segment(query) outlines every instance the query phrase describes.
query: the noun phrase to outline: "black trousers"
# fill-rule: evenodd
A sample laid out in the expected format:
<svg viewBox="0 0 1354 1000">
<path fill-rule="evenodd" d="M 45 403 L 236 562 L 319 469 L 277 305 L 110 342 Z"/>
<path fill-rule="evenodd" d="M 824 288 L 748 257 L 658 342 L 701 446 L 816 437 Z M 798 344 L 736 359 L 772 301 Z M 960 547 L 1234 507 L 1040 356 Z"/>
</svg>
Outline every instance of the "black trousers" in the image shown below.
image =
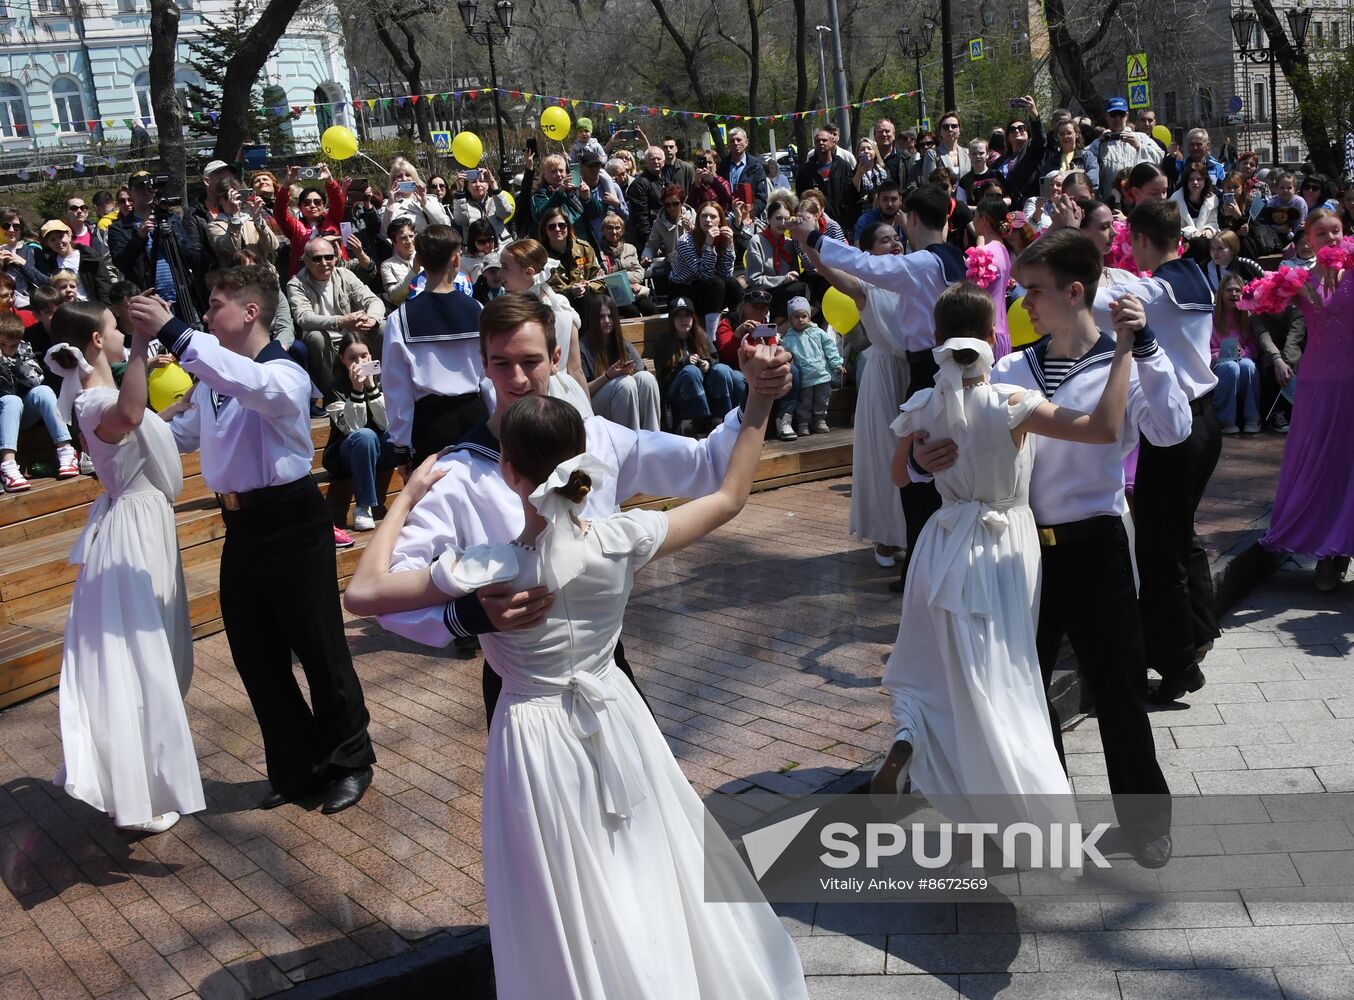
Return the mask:
<svg viewBox="0 0 1354 1000">
<path fill-rule="evenodd" d="M 941 506 L 941 499 L 933 482 L 913 483 L 901 488 L 900 495 L 905 518 L 907 553 L 901 568 L 901 578 L 905 580 L 912 555 L 924 525 Z M 923 389 L 934 387 L 938 367 L 931 351 L 907 352 L 910 368 L 907 400 Z"/>
<path fill-rule="evenodd" d="M 1141 440 L 1134 497 L 1135 551 L 1140 579 L 1139 599 L 1148 664 L 1166 678 L 1175 678 L 1197 661 L 1199 648 L 1219 636 L 1210 564 L 1195 530 L 1195 513 L 1219 458 L 1221 447 L 1220 426 L 1210 393 L 1193 402 L 1193 426 L 1189 439 L 1165 449 Z"/>
<path fill-rule="evenodd" d="M 482 672 L 482 691 L 485 709 L 486 729 L 491 727 L 494 713 L 502 688 L 502 679 L 491 667 L 486 658 Z M 614 654 L 615 664 L 631 682 L 652 714 L 652 709 L 635 681 L 632 669 L 626 659 L 622 643 L 618 640 Z"/>
<path fill-rule="evenodd" d="M 422 462 L 425 458 L 459 442 L 474 425 L 488 416 L 487 409 L 478 391 L 450 397 L 434 395 L 421 397 L 415 401 L 411 432 L 411 443 L 415 464 Z"/>
<path fill-rule="evenodd" d="M 1170 832 L 1171 804 L 1168 787 L 1155 757 L 1154 740 L 1146 708 L 1146 679 L 1142 629 L 1137 604 L 1127 534 L 1120 519 L 1109 516 L 1078 523 L 1084 537 L 1042 548 L 1042 592 L 1036 644 L 1046 692 L 1049 686 L 1064 635 L 1068 637 L 1077 658 L 1079 673 L 1093 703 L 1104 748 L 1110 787 L 1121 829 L 1132 839 L 1143 843 Z M 1052 701 L 1048 704 L 1053 736 L 1060 758 L 1064 757 L 1060 721 Z"/>
<path fill-rule="evenodd" d="M 706 314 L 726 309 L 735 310 L 741 300 L 743 294 L 741 285 L 733 278 L 716 277 L 712 279 L 698 279 L 686 284 L 676 282 L 669 278 L 668 299 L 683 295 L 691 300 L 702 323 Z M 714 331 L 706 331 L 711 337 Z"/>
<path fill-rule="evenodd" d="M 307 476 L 284 501 L 223 513 L 226 529 L 220 572 L 222 617 L 232 656 L 261 727 L 269 779 L 275 791 L 292 796 L 308 793 L 316 783 L 374 763 L 375 755 L 367 730 L 369 717 L 342 626 L 331 521 L 321 491 Z M 296 653 L 309 685 L 310 705 L 304 699 L 292 668 L 292 653 Z"/>
</svg>

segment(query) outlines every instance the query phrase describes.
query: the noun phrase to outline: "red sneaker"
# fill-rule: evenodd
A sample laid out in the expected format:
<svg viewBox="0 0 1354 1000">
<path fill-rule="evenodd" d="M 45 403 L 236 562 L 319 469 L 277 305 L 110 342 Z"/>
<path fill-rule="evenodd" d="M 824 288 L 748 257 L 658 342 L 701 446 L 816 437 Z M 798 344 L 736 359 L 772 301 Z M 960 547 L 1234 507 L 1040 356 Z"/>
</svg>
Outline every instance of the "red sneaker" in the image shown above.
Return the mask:
<svg viewBox="0 0 1354 1000">
<path fill-rule="evenodd" d="M 66 479 L 79 477 L 80 473 L 77 452 L 73 446 L 67 444 L 57 446 L 57 479 Z"/>
<path fill-rule="evenodd" d="M 23 476 L 16 462 L 9 461 L 0 464 L 0 485 L 6 493 L 17 493 L 31 490 L 31 485 Z"/>
<path fill-rule="evenodd" d="M 355 544 L 355 539 L 345 531 L 335 526 L 333 528 L 335 547 L 341 549 L 351 547 Z"/>
</svg>

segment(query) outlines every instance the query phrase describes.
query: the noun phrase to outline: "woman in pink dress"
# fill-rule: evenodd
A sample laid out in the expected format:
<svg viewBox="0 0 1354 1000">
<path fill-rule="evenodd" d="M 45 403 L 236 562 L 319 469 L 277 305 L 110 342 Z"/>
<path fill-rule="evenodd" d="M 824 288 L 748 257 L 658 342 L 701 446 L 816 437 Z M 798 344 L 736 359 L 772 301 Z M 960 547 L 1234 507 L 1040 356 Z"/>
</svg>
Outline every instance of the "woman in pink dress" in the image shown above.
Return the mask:
<svg viewBox="0 0 1354 1000">
<path fill-rule="evenodd" d="M 1339 216 L 1323 207 L 1308 214 L 1305 224 L 1306 241 L 1318 254 L 1318 262 L 1311 272 L 1308 285 L 1296 299 L 1307 324 L 1307 343 L 1300 367 L 1289 434 L 1280 471 L 1270 529 L 1261 544 L 1278 551 L 1318 556 L 1315 581 L 1318 590 L 1331 591 L 1342 581 L 1354 551 L 1354 440 L 1348 432 L 1354 425 L 1354 263 L 1349 242 L 1342 244 L 1343 232 Z"/>
</svg>

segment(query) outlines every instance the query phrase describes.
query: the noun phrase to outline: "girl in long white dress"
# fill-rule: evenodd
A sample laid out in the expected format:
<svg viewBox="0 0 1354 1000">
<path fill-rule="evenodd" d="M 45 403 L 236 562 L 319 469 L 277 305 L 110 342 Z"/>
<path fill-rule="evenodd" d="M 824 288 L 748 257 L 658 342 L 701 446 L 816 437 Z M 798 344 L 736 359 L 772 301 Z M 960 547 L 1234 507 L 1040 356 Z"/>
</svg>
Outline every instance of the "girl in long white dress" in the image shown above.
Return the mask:
<svg viewBox="0 0 1354 1000">
<path fill-rule="evenodd" d="M 52 362 L 66 373 L 62 396 L 68 415 L 72 395 L 75 417 L 104 493 L 93 504 L 87 524 L 71 550 L 70 561 L 80 566 L 67 616 L 59 695 L 59 710 L 64 762 L 54 781 L 73 796 L 110 815 L 120 828 L 156 834 L 174 825 L 180 815 L 206 808 L 197 761 L 183 701 L 192 676 L 192 637 L 172 503 L 183 486 L 181 462 L 167 424 L 147 410 L 147 344 L 134 343 L 120 390 L 115 387 L 110 364 L 124 359 L 124 339 L 111 312 L 93 303 L 69 303 L 58 310 L 53 321 Z"/>
<path fill-rule="evenodd" d="M 624 1000 L 797 1000 L 808 995 L 793 943 L 725 838 L 708 833 L 704 809 L 635 688 L 614 665 L 613 656 L 635 573 L 649 562 L 692 544 L 737 514 L 748 497 L 771 404 L 764 396 L 751 395 L 721 490 L 666 513 L 637 510 L 581 523 L 575 513 L 596 475 L 615 475 L 587 454 L 583 423 L 568 406 L 548 397 L 523 397 L 506 412 L 501 429 L 503 475 L 523 503 L 527 527 L 515 541 L 446 552 L 430 570 L 388 573 L 389 556 L 410 505 L 437 478 L 430 460 L 393 503 L 351 582 L 365 607 L 391 611 L 434 604 L 498 581 L 547 586 L 556 600 L 532 627 L 483 635 L 487 658 L 503 678 L 503 695 L 493 719 L 486 751 L 482 825 L 485 880 L 498 995 L 505 1000 L 578 998 Z M 738 875 L 739 903 L 705 901 L 705 864 Z"/>
<path fill-rule="evenodd" d="M 874 542 L 875 561 L 882 567 L 891 567 L 906 544 L 906 528 L 900 492 L 891 479 L 889 471 L 897 440 L 889 428 L 906 396 L 910 371 L 899 323 L 900 297 L 897 292 L 868 284 L 820 263 L 817 270 L 831 285 L 855 301 L 871 345 L 862 355 L 855 408 L 851 499 L 849 530 L 855 540 Z M 903 246 L 896 229 L 889 223 L 877 222 L 864 229 L 858 245 L 872 256 L 902 254 Z"/>
<path fill-rule="evenodd" d="M 909 566 L 897 644 L 887 664 L 882 684 L 891 696 L 897 738 L 871 785 L 876 793 L 893 793 L 910 775 L 914 788 L 957 820 L 1046 821 L 1064 813 L 1071 792 L 1053 741 L 1035 640 L 1040 574 L 1040 541 L 1027 499 L 1037 434 L 1098 444 L 1118 440 L 1128 394 L 1135 306 L 1121 305 L 1117 319 L 1117 349 L 1104 393 L 1093 415 L 1053 405 L 1037 392 L 988 381 L 995 330 L 993 298 L 977 285 L 965 281 L 947 288 L 935 306 L 938 371 L 935 388 L 918 392 L 904 405 L 893 429 L 900 439 L 893 464 L 895 481 L 907 482 L 910 445 L 919 433 L 954 439 L 958 449 L 956 464 L 934 476 L 943 504 L 923 530 Z M 1006 815 L 991 817 L 996 795 L 1009 796 Z"/>
<path fill-rule="evenodd" d="M 568 298 L 552 290 L 548 283 L 551 273 L 560 263 L 550 258 L 546 248 L 538 241 L 527 238 L 510 244 L 502 250 L 501 271 L 504 287 L 510 292 L 522 292 L 533 295 L 550 306 L 554 313 L 556 340 L 564 368 L 550 376 L 549 395 L 571 403 L 584 418 L 594 415 L 582 365 L 580 342 L 581 319 Z"/>
</svg>

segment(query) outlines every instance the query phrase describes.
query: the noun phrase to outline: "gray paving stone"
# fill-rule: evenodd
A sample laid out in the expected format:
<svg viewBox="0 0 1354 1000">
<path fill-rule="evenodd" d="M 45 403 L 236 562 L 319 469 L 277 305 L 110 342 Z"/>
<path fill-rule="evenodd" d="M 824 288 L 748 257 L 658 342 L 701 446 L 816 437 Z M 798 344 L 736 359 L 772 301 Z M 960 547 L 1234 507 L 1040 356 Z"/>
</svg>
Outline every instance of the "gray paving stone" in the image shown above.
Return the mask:
<svg viewBox="0 0 1354 1000">
<path fill-rule="evenodd" d="M 1114 972 L 1054 973 L 1038 972 L 1007 975 L 960 975 L 960 993 L 965 1000 L 1090 1000 L 1119 1000 L 1121 994 Z"/>
<path fill-rule="evenodd" d="M 1293 722 L 1327 720 L 1333 717 L 1323 702 L 1318 697 L 1288 701 L 1222 705 L 1216 707 L 1226 723 L 1270 722 Z"/>
<path fill-rule="evenodd" d="M 1242 770 L 1248 766 L 1239 749 L 1235 746 L 1212 746 L 1184 749 L 1158 748 L 1156 756 L 1159 764 L 1164 770 L 1173 770 L 1194 772 L 1211 771 Z"/>
<path fill-rule="evenodd" d="M 1099 901 L 1094 898 L 1079 899 L 1015 898 L 1002 902 L 958 903 L 958 930 L 962 933 L 1002 933 L 1051 931 L 1055 930 L 1072 931 L 1098 930 L 1103 928 Z"/>
<path fill-rule="evenodd" d="M 1354 739 L 1354 719 L 1336 719 L 1332 718 L 1326 719 L 1285 721 L 1284 726 L 1295 743 L 1315 743 L 1347 739 Z"/>
<path fill-rule="evenodd" d="M 1354 835 L 1345 822 L 1339 820 L 1303 821 L 1262 824 L 1237 824 L 1216 828 L 1224 850 L 1229 854 L 1286 853 L 1292 851 L 1325 851 L 1349 849 L 1354 851 Z"/>
<path fill-rule="evenodd" d="M 1224 721 L 1218 706 L 1207 703 L 1200 703 L 1181 707 L 1178 702 L 1176 706 L 1149 708 L 1149 721 L 1154 728 L 1160 728 L 1184 726 L 1221 725 Z"/>
<path fill-rule="evenodd" d="M 1242 895 L 1253 923 L 1258 926 L 1273 925 L 1334 924 L 1354 924 L 1354 887 L 1336 886 L 1243 890 Z M 1349 951 L 1348 937 L 1342 934 L 1342 939 Z"/>
<path fill-rule="evenodd" d="M 1326 790 L 1333 793 L 1354 791 L 1354 765 L 1334 765 L 1330 766 L 1319 766 L 1315 768 L 1318 779 Z"/>
<path fill-rule="evenodd" d="M 1245 630 L 1228 630 L 1215 641 L 1214 649 L 1225 650 L 1243 650 L 1277 648 L 1284 646 L 1278 634 L 1270 632 L 1257 632 Z"/>
<path fill-rule="evenodd" d="M 1266 807 L 1264 797 L 1253 794 L 1217 795 L 1211 794 L 1205 797 L 1173 802 L 1173 827 L 1193 825 L 1218 825 L 1228 823 L 1251 823 L 1271 821 L 1272 815 Z"/>
<path fill-rule="evenodd" d="M 865 935 L 860 937 L 840 936 L 813 936 L 796 938 L 794 942 L 806 975 L 845 975 L 852 976 L 881 975 L 886 971 L 885 935 Z"/>
<path fill-rule="evenodd" d="M 1257 687 L 1263 692 L 1264 700 L 1271 702 L 1278 702 L 1318 698 L 1323 700 L 1336 699 L 1347 699 L 1354 695 L 1354 678 L 1344 677 L 1333 677 L 1318 679 L 1295 679 L 1260 682 Z"/>
<path fill-rule="evenodd" d="M 1172 829 L 1172 858 L 1181 858 L 1197 856 L 1213 856 L 1225 853 L 1216 826 L 1187 826 L 1175 824 Z M 1176 803 L 1183 801 L 1177 797 Z"/>
<path fill-rule="evenodd" d="M 1293 664 L 1302 676 L 1309 679 L 1317 679 L 1334 677 L 1338 678 L 1349 677 L 1354 668 L 1344 657 L 1332 655 L 1315 657 L 1310 656 L 1295 659 Z"/>
<path fill-rule="evenodd" d="M 1038 937 L 1039 971 L 1155 969 L 1192 968 L 1193 962 L 1185 930 L 1122 930 L 1080 933 L 1040 933 Z"/>
<path fill-rule="evenodd" d="M 1121 972 L 1117 976 L 1123 1000 L 1158 1000 L 1167 996 L 1173 1000 L 1283 1000 L 1283 996 L 1271 968 L 1234 970 Z"/>
<path fill-rule="evenodd" d="M 1314 771 L 1308 768 L 1288 768 L 1280 769 L 1200 772 L 1195 778 L 1199 791 L 1204 794 L 1260 794 L 1318 792 L 1325 790 Z"/>
<path fill-rule="evenodd" d="M 1274 970 L 1277 981 L 1282 989 L 1285 1000 L 1347 1000 L 1354 995 L 1354 968 L 1325 967 L 1313 967 L 1278 968 Z"/>
<path fill-rule="evenodd" d="M 1040 970 L 1038 953 L 1034 934 L 962 934 L 949 935 L 890 935 L 888 942 L 888 970 L 889 974 L 924 972 L 934 973 L 1031 972 Z M 824 942 L 837 939 L 823 937 Z"/>
<path fill-rule="evenodd" d="M 1166 868 L 1161 870 L 1161 883 L 1171 891 L 1181 892 L 1200 891 L 1231 891 L 1246 888 L 1291 887 L 1304 884 L 1295 865 L 1295 856 L 1283 854 L 1266 855 L 1228 855 L 1173 858 Z"/>
<path fill-rule="evenodd" d="M 793 937 L 810 935 L 812 931 L 816 903 L 773 903 L 772 908 L 780 918 L 782 924 Z"/>
<path fill-rule="evenodd" d="M 1246 748 L 1259 744 L 1285 744 L 1294 742 L 1287 728 L 1281 723 L 1249 723 L 1243 724 L 1208 726 L 1172 726 L 1169 731 L 1178 748 L 1184 749 L 1221 746 L 1234 746 Z"/>
<path fill-rule="evenodd" d="M 1071 777 L 1105 775 L 1107 771 L 1103 748 L 1097 748 L 1089 752 L 1077 753 L 1065 752 L 1067 774 Z"/>
<path fill-rule="evenodd" d="M 1302 680 L 1303 676 L 1294 657 L 1284 661 L 1272 661 L 1264 663 L 1247 662 L 1241 651 L 1224 651 L 1235 659 L 1224 662 L 1217 661 L 1215 655 L 1210 654 L 1204 662 L 1203 666 L 1210 688 L 1215 682 L 1228 683 L 1286 681 Z"/>
<path fill-rule="evenodd" d="M 810 1000 L 899 1000 L 904 997 L 910 1000 L 956 1000 L 960 995 L 958 989 L 959 976 L 935 976 L 919 974 L 906 976 L 810 976 L 806 978 Z"/>
<path fill-rule="evenodd" d="M 956 931 L 956 903 L 897 902 L 893 903 L 821 903 L 817 905 L 812 932 L 816 935 L 844 934 L 848 935 L 910 933 L 915 934 L 952 933 Z"/>
<path fill-rule="evenodd" d="M 1288 965 L 1349 965 L 1349 957 L 1335 929 L 1327 924 L 1285 927 L 1275 926 L 1193 929 L 1185 931 L 1197 968 L 1228 969 Z"/>
<path fill-rule="evenodd" d="M 1187 898 L 1164 897 L 1129 899 L 1101 898 L 1101 906 L 1106 928 L 1113 930 L 1152 929 L 1178 929 L 1208 927 L 1251 926 L 1252 922 L 1239 892 L 1218 893 L 1214 898 Z"/>
<path fill-rule="evenodd" d="M 1265 769 L 1338 765 L 1354 765 L 1354 740 L 1332 740 L 1319 742 L 1299 743 L 1280 743 L 1268 745 L 1246 746 L 1239 749 L 1246 767 L 1252 769 Z"/>
<path fill-rule="evenodd" d="M 1208 671 L 1208 682 L 1206 686 L 1188 696 L 1190 704 L 1218 704 L 1258 703 L 1265 700 L 1259 685 L 1254 682 L 1234 682 L 1214 675 Z"/>
</svg>

